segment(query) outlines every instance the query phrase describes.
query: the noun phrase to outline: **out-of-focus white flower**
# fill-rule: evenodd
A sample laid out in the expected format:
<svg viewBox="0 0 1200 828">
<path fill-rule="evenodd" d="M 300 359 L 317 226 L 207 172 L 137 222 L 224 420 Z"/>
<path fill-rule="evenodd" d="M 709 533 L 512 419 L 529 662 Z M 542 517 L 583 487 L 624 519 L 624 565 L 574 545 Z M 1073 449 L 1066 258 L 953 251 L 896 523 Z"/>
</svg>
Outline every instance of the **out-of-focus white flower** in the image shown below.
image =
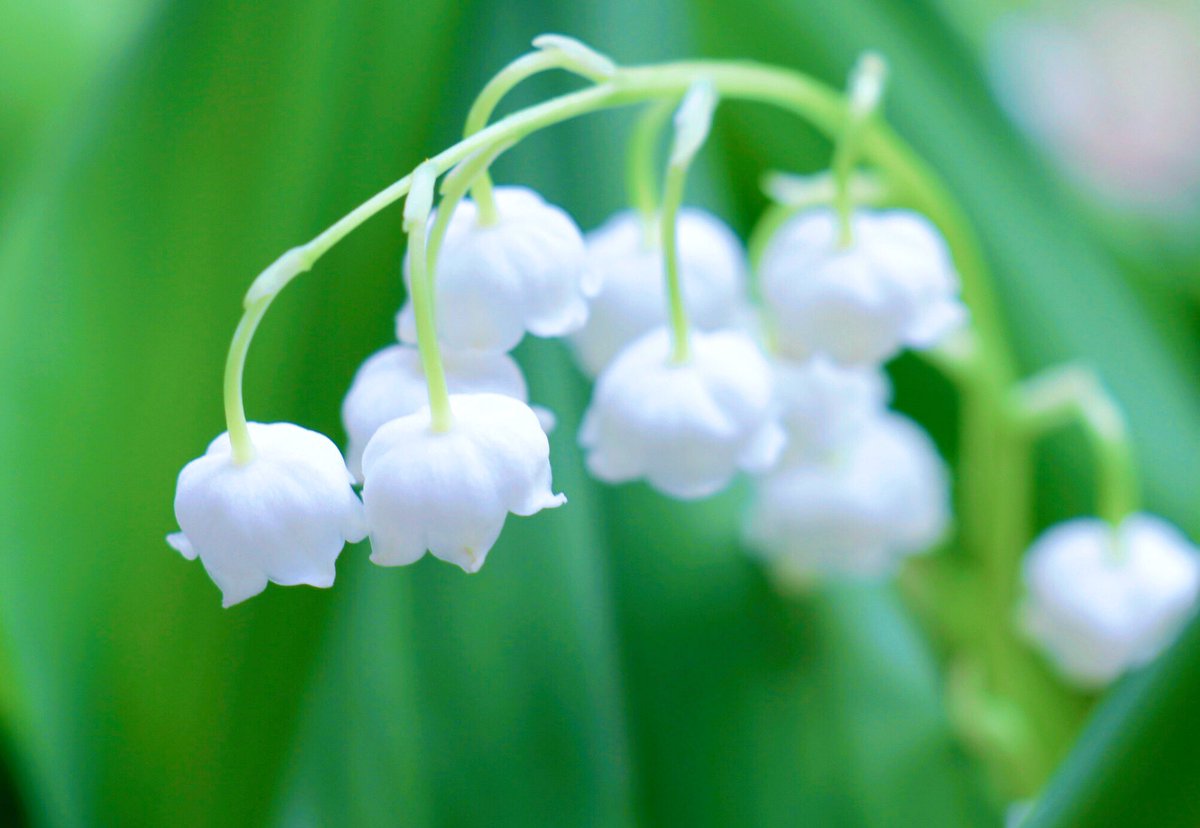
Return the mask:
<svg viewBox="0 0 1200 828">
<path fill-rule="evenodd" d="M 347 464 L 358 481 L 362 478 L 362 452 L 378 428 L 396 418 L 414 413 L 429 403 L 428 390 L 419 352 L 415 347 L 401 344 L 387 347 L 368 358 L 358 370 L 342 407 L 342 418 L 348 435 Z M 442 357 L 448 390 L 451 394 L 486 393 L 502 394 L 526 402 L 527 386 L 519 367 L 511 357 L 504 353 L 447 350 Z"/>
<path fill-rule="evenodd" d="M 533 410 L 518 399 L 493 393 L 451 394 L 452 426 L 447 432 L 433 431 L 429 407 L 392 421 L 379 428 L 366 447 L 362 461 L 364 476 L 363 499 L 370 528 L 373 562 L 386 566 L 407 565 L 420 559 L 426 551 L 471 573 L 479 570 L 500 533 L 509 512 L 525 517 L 565 503 L 565 496 L 552 494 L 548 440 Z"/>
<path fill-rule="evenodd" d="M 592 377 L 599 373 L 625 345 L 666 322 L 667 314 L 663 259 L 658 233 L 648 240 L 640 214 L 624 210 L 587 235 L 588 264 L 601 287 L 592 301 L 587 323 L 570 337 L 581 365 Z M 714 330 L 735 325 L 739 312 L 747 306 L 745 254 L 736 235 L 720 219 L 702 210 L 685 208 L 679 212 L 677 226 L 680 275 L 689 322 L 699 330 Z"/>
<path fill-rule="evenodd" d="M 1096 689 L 1156 657 L 1169 643 L 1195 607 L 1200 586 L 1200 552 L 1175 527 L 1158 518 L 1140 513 L 1124 520 L 1118 529 L 1097 518 L 1079 518 L 1049 529 L 1032 544 L 1024 563 L 1023 574 L 1028 593 L 1023 612 L 1023 626 L 1031 638 L 1044 650 L 1066 678 L 1082 686 Z"/>
<path fill-rule="evenodd" d="M 993 79 L 1001 99 L 1016 119 L 1071 172 L 1114 201 L 1134 207 L 1174 210 L 1195 206 L 1200 190 L 1200 43 L 1200 14 L 1194 4 L 1121 0 L 1087 0 L 1019 11 L 1006 17 L 993 31 L 989 51 Z"/>
<path fill-rule="evenodd" d="M 751 337 L 735 331 L 692 332 L 690 358 L 682 363 L 673 363 L 671 337 L 666 329 L 650 332 L 625 348 L 601 374 L 579 432 L 579 441 L 587 453 L 587 466 L 594 476 L 611 483 L 643 478 L 660 491 L 678 498 L 701 498 L 725 488 L 738 470 L 762 471 L 776 461 L 785 438 L 774 412 L 771 367 Z"/>
<path fill-rule="evenodd" d="M 436 264 L 436 297 L 438 338 L 449 348 L 505 352 L 516 346 L 527 331 L 539 337 L 558 337 L 581 328 L 588 316 L 588 299 L 598 287 L 586 265 L 583 238 L 576 224 L 565 211 L 542 200 L 534 191 L 523 187 L 498 187 L 493 191 L 500 218 L 493 224 L 479 225 L 476 205 L 467 198 L 459 203 L 452 218 Z M 398 317 L 398 338 L 409 343 L 417 340 L 411 300 Z"/>
<path fill-rule="evenodd" d="M 783 355 L 796 360 L 822 353 L 843 364 L 876 364 L 893 357 L 903 346 L 930 347 L 965 321 L 966 309 L 958 297 L 959 280 L 942 237 L 927 219 L 913 212 L 857 210 L 853 216 L 851 245 L 840 247 L 838 221 L 834 211 L 822 208 L 802 213 L 788 220 L 770 240 L 761 259 L 761 281 L 777 349 Z"/>
<path fill-rule="evenodd" d="M 928 436 L 912 421 L 889 412 L 872 421 L 853 439 L 822 460 L 784 466 L 761 480 L 747 521 L 747 539 L 753 549 L 791 576 L 823 576 L 877 577 L 891 574 L 904 556 L 930 548 L 944 533 L 949 515 L 948 484 L 944 466 Z"/>
<path fill-rule="evenodd" d="M 781 358 L 774 360 L 775 389 L 782 421 L 788 437 L 785 463 L 793 463 L 823 457 L 854 438 L 883 412 L 889 396 L 890 385 L 884 372 L 875 367 L 842 367 L 820 354 L 801 363 Z"/>
<path fill-rule="evenodd" d="M 362 505 L 351 486 L 352 479 L 335 444 L 325 436 L 290 423 L 248 424 L 256 452 L 252 460 L 240 465 L 234 462 L 227 432 L 211 442 L 205 455 L 188 463 L 179 475 L 174 510 L 182 531 L 168 536 L 168 543 L 190 560 L 198 557 L 223 594 L 223 605 L 228 607 L 264 591 L 269 580 L 282 585 L 332 586 L 335 576 L 335 560 L 346 542 L 359 542 L 366 534 Z"/>
</svg>

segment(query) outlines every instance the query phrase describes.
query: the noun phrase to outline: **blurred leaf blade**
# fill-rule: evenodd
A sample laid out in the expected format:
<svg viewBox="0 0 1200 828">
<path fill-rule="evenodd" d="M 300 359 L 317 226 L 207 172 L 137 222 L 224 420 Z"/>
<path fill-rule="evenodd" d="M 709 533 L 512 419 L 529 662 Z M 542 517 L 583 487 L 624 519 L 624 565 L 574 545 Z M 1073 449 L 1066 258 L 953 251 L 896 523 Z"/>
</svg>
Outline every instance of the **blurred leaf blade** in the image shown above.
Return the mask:
<svg viewBox="0 0 1200 828">
<path fill-rule="evenodd" d="M 161 545 L 171 519 L 173 477 L 219 428 L 219 367 L 241 291 L 268 257 L 398 168 L 394 159 L 331 142 L 327 118 L 357 113 L 362 137 L 396 137 L 389 124 L 405 119 L 409 128 L 398 136 L 417 154 L 413 114 L 429 107 L 429 89 L 415 89 L 386 119 L 372 108 L 447 46 L 447 10 L 426 6 L 429 22 L 367 90 L 344 68 L 355 48 L 377 50 L 413 19 L 411 12 L 383 19 L 371 8 L 352 14 L 336 4 L 173 4 L 138 46 L 31 207 L 4 230 L 4 373 L 19 390 L 5 411 L 5 526 L 4 626 L 13 665 L 10 712 L 35 818 L 46 825 L 260 822 L 266 813 L 299 704 L 295 684 L 308 670 L 326 609 L 311 591 L 271 592 L 253 605 L 224 614 L 200 568 L 187 565 Z M 302 389 L 315 361 L 302 350 L 278 360 L 283 343 L 269 324 L 252 370 L 259 410 L 285 409 L 301 422 L 313 396 Z M 295 325 L 322 305 L 339 305 L 346 283 L 291 300 L 279 311 Z M 310 405 L 331 431 L 340 377 Z M 331 353 L 355 354 L 368 347 L 363 335 L 343 337 Z M 358 283 L 361 303 L 377 285 Z M 262 390 L 268 366 L 278 384 Z"/>
<path fill-rule="evenodd" d="M 1084 733 L 1023 824 L 1029 828 L 1074 827 L 1145 824 L 1171 828 L 1200 824 L 1200 798 L 1195 772 L 1200 765 L 1195 736 L 1200 730 L 1200 716 L 1194 703 L 1200 690 L 1200 621 L 1193 621 L 1162 660 L 1124 680 L 1096 710 Z"/>
</svg>

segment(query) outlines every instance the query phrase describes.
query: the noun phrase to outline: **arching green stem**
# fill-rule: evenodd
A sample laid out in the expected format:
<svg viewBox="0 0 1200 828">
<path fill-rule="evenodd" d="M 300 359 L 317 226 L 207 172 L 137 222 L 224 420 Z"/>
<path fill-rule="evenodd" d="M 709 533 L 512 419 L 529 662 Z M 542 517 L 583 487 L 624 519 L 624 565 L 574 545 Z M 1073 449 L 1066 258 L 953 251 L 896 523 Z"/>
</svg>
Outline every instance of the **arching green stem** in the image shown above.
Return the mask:
<svg viewBox="0 0 1200 828">
<path fill-rule="evenodd" d="M 248 463 L 255 457 L 255 451 L 249 431 L 244 408 L 242 387 L 247 354 L 254 334 L 274 296 L 267 295 L 246 306 L 235 331 L 227 357 L 223 387 L 224 405 L 227 427 L 234 462 L 240 466 Z"/>
<path fill-rule="evenodd" d="M 510 63 L 489 81 L 477 97 L 468 113 L 464 130 L 464 137 L 468 137 L 482 130 L 487 124 L 500 100 L 517 85 L 532 76 L 561 66 L 563 58 L 556 52 L 536 51 L 522 56 Z M 477 222 L 485 225 L 494 224 L 498 218 L 490 175 L 485 172 L 474 183 L 472 194 L 477 206 Z"/>
<path fill-rule="evenodd" d="M 678 100 L 698 79 L 709 79 L 720 96 L 767 103 L 797 113 L 830 135 L 844 123 L 846 103 L 836 91 L 796 71 L 748 62 L 698 61 L 622 68 L 602 83 L 514 112 L 432 157 L 430 161 L 439 173 L 483 149 L 592 112 L 649 101 Z M 979 362 L 1001 382 L 1013 376 L 1011 360 L 981 254 L 966 220 L 941 183 L 887 126 L 875 120 L 865 123 L 860 137 L 861 155 L 881 169 L 895 197 L 926 213 L 941 228 L 948 241 L 964 283 L 964 295 L 970 307 L 984 357 Z M 247 292 L 247 307 L 278 292 L 366 220 L 407 194 L 413 178 L 406 175 L 363 203 L 307 243 L 288 252 L 264 271 Z M 227 384 L 240 380 L 240 372 L 236 378 L 227 375 Z"/>
<path fill-rule="evenodd" d="M 427 161 L 414 174 L 414 184 L 405 206 L 404 226 L 408 235 L 411 291 L 420 357 L 427 384 L 431 413 L 431 428 L 438 433 L 448 431 L 453 423 L 446 380 L 437 339 L 431 280 L 428 275 L 429 261 L 427 249 L 428 218 L 430 213 L 437 174 L 436 166 Z"/>
<path fill-rule="evenodd" d="M 658 191 L 656 153 L 659 141 L 675 107 L 675 101 L 661 101 L 651 105 L 643 111 L 632 132 L 627 150 L 626 167 L 626 187 L 631 206 L 637 211 L 642 221 L 646 246 L 651 248 L 658 243 L 658 223 L 659 195 Z"/>
<path fill-rule="evenodd" d="M 853 71 L 850 84 L 849 101 L 843 125 L 836 144 L 831 166 L 835 183 L 835 204 L 839 221 L 839 244 L 843 247 L 849 247 L 852 242 L 852 220 L 853 204 L 850 179 L 860 148 L 859 144 L 864 122 L 873 115 L 881 99 L 886 67 L 880 56 L 869 53 L 861 58 Z"/>
<path fill-rule="evenodd" d="M 669 315 L 673 346 L 672 361 L 676 363 L 686 362 L 689 357 L 689 328 L 679 271 L 677 233 L 677 215 L 682 202 L 687 172 L 687 165 L 669 165 L 664 184 L 664 195 L 661 213 L 661 242 L 669 308 Z"/>
<path fill-rule="evenodd" d="M 597 82 L 605 80 L 615 69 L 611 62 L 570 38 L 551 35 L 535 39 L 536 51 L 525 54 L 508 64 L 484 86 L 469 110 L 464 129 L 464 138 L 469 137 L 485 128 L 499 102 L 514 88 L 528 78 L 549 70 L 565 69 Z M 498 217 L 490 175 L 485 171 L 472 182 L 471 192 L 478 208 L 477 219 L 483 225 L 494 224 Z"/>
<path fill-rule="evenodd" d="M 1139 508 L 1138 479 L 1132 448 L 1124 417 L 1093 372 L 1076 366 L 1068 366 L 1044 373 L 1022 383 L 1016 393 L 1015 417 L 1031 439 L 1075 422 L 1080 424 L 1088 437 L 1096 470 L 1097 514 L 1115 527 Z"/>
<path fill-rule="evenodd" d="M 437 260 L 455 210 L 467 192 L 478 180 L 499 155 L 514 145 L 518 139 L 516 138 L 480 151 L 459 163 L 445 178 L 441 190 L 442 196 L 428 241 L 427 268 L 431 294 L 437 299 L 434 286 Z"/>
<path fill-rule="evenodd" d="M 688 90 L 674 116 L 675 132 L 663 188 L 663 201 L 660 214 L 661 228 L 661 243 L 673 341 L 672 362 L 685 363 L 690 355 L 689 329 L 679 270 L 677 217 L 682 201 L 688 171 L 692 162 L 707 138 L 718 99 L 712 83 L 705 79 L 699 79 Z"/>
</svg>

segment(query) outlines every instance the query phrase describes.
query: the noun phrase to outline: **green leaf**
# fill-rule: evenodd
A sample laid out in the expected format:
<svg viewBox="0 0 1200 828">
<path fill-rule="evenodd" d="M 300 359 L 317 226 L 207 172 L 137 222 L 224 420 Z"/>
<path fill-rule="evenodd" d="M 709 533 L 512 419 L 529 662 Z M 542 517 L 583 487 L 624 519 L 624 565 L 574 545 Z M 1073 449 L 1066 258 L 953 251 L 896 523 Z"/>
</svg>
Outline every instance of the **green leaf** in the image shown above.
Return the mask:
<svg viewBox="0 0 1200 828">
<path fill-rule="evenodd" d="M 1192 782 L 1200 771 L 1200 754 L 1195 743 L 1200 728 L 1200 719 L 1195 708 L 1200 689 L 1200 621 L 1194 621 L 1171 649 L 1153 666 L 1138 672 L 1121 682 L 1094 714 L 1085 733 L 1037 803 L 1036 809 L 1022 825 L 1030 828 L 1147 825 L 1175 828 L 1200 824 L 1200 802 Z"/>
</svg>

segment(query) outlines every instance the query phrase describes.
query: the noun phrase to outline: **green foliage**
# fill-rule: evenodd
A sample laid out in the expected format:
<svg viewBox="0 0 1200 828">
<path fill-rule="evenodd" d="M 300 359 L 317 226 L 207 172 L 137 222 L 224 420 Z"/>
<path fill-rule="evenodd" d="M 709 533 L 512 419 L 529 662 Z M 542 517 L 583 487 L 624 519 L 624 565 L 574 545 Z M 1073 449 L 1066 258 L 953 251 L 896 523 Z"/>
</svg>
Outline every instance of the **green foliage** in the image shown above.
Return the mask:
<svg viewBox="0 0 1200 828">
<path fill-rule="evenodd" d="M 801 598 L 778 596 L 736 545 L 741 492 L 683 506 L 636 487 L 605 489 L 584 476 L 572 437 L 588 391 L 556 343 L 522 347 L 535 399 L 561 413 L 553 444 L 556 484 L 572 498 L 567 508 L 510 523 L 482 573 L 469 578 L 438 561 L 386 572 L 368 564 L 364 546 L 345 551 L 334 590 L 277 589 L 227 612 L 202 571 L 166 548 L 175 473 L 221 429 L 220 370 L 242 292 L 260 268 L 455 137 L 477 86 L 541 30 L 565 30 L 628 62 L 692 55 L 751 57 L 791 65 L 838 84 L 861 48 L 879 48 L 895 65 L 889 115 L 963 200 L 987 245 L 1016 340 L 1029 368 L 1074 357 L 1096 363 L 1130 412 L 1154 507 L 1200 536 L 1194 512 L 1195 436 L 1200 430 L 1197 340 L 1186 315 L 1153 313 L 1051 186 L 988 99 L 977 65 L 929 6 L 900 0 L 740 4 L 685 0 L 662 4 L 499 3 L 176 0 L 98 83 L 29 189 L 2 204 L 0 335 L 0 695 L 8 763 L 29 820 L 40 825 L 988 825 L 1001 819 L 978 770 L 952 738 L 935 657 L 890 589 L 844 587 Z M 356 234 L 280 298 L 250 355 L 246 398 L 253 419 L 290 419 L 338 436 L 337 405 L 359 361 L 388 340 L 399 297 L 400 213 L 392 210 Z M 1154 798 L 1156 825 L 1195 824 L 1195 805 L 1170 784 L 1198 770 L 1185 727 L 1199 671 L 1200 636 L 1194 628 L 1164 663 L 1116 688 L 1047 795 L 1035 825 L 1099 825 Z M 828 146 L 795 123 L 739 105 L 718 117 L 719 142 L 698 164 L 710 173 L 689 190 L 746 230 L 761 204 L 756 177 L 765 165 L 810 170 L 827 163 Z M 535 138 L 498 167 L 498 179 L 529 181 L 592 227 L 621 203 L 619 137 L 629 120 L 606 115 Z M 933 377 L 904 372 L 901 400 L 943 392 Z M 952 445 L 951 424 L 941 419 L 937 438 Z"/>
</svg>

